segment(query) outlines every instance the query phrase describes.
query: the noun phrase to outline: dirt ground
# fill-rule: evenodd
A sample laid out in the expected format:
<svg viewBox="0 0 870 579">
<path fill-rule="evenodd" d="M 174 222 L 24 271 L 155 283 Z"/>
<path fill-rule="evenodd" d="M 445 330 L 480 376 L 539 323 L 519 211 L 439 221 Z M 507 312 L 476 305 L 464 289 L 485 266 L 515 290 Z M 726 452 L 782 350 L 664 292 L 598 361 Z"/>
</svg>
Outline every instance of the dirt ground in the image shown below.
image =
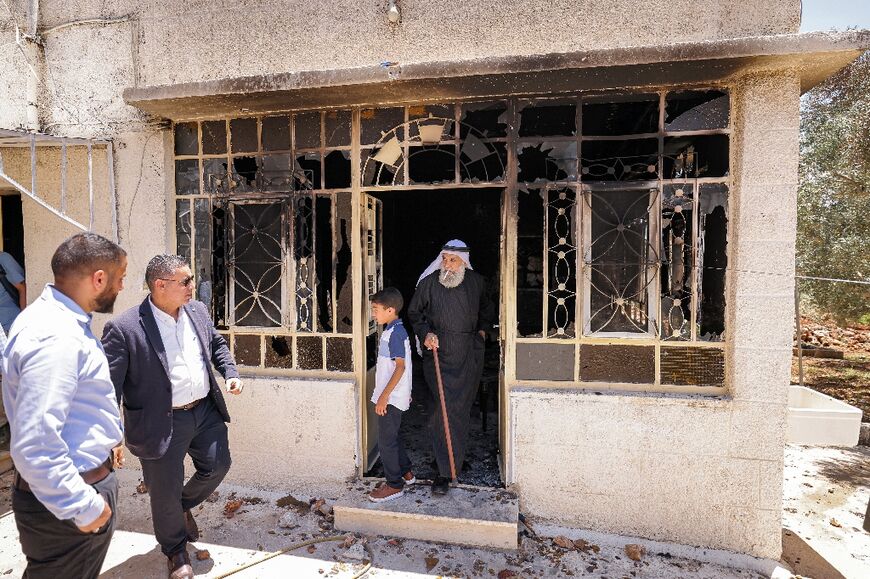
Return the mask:
<svg viewBox="0 0 870 579">
<path fill-rule="evenodd" d="M 830 318 L 812 318 L 806 317 L 801 320 L 802 332 L 802 342 L 806 351 L 807 346 L 824 347 L 844 351 L 844 359 L 815 358 L 807 356 L 803 356 L 804 378 L 804 385 L 855 406 L 864 412 L 864 421 L 870 421 L 870 328 L 862 326 L 840 327 Z M 798 384 L 798 358 L 794 355 L 792 365 L 792 383 Z"/>
<path fill-rule="evenodd" d="M 260 577 L 322 577 L 351 578 L 369 569 L 368 577 L 419 577 L 423 576 L 505 578 L 516 577 L 675 578 L 705 579 L 758 578 L 759 573 L 686 558 L 678 545 L 649 544 L 645 552 L 631 551 L 634 561 L 626 550 L 626 544 L 635 542 L 616 536 L 597 536 L 578 530 L 539 526 L 541 537 L 522 535 L 519 550 L 507 551 L 463 547 L 378 536 L 346 535 L 332 529 L 329 498 L 315 510 L 308 506 L 313 497 L 297 496 L 303 504 L 295 507 L 281 494 L 222 485 L 214 502 L 206 502 L 194 512 L 204 540 L 189 547 L 196 576 L 215 578 L 290 545 L 313 539 L 338 539 L 299 548 L 232 576 L 242 579 Z M 119 521 L 101 577 L 146 579 L 166 577 L 166 563 L 154 540 L 147 494 L 138 493 L 139 471 L 127 469 L 120 471 Z M 20 576 L 25 567 L 9 502 L 11 475 L 0 476 L 0 576 Z M 198 561 L 195 555 L 199 550 L 209 551 Z M 561 534 L 560 545 L 553 540 Z"/>
</svg>

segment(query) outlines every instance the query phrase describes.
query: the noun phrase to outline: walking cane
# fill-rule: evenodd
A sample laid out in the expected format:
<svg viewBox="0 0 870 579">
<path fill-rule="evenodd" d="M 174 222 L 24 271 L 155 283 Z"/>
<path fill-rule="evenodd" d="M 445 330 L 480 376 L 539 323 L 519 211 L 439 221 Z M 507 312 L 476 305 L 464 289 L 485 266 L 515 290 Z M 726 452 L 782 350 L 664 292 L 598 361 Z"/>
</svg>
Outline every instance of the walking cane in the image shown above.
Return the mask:
<svg viewBox="0 0 870 579">
<path fill-rule="evenodd" d="M 451 475 L 452 481 L 457 479 L 452 445 L 452 441 L 446 407 L 445 397 L 438 355 L 438 347 L 432 349 L 434 356 L 434 360 L 437 382 L 439 393 L 443 420 L 448 452 Z"/>
</svg>

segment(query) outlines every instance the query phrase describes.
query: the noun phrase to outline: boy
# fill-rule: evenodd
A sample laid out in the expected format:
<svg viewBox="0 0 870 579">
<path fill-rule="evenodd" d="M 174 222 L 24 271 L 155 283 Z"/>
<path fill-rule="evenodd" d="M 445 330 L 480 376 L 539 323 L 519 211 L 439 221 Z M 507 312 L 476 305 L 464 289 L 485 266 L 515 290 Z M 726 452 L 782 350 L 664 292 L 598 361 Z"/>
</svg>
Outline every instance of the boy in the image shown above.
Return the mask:
<svg viewBox="0 0 870 579">
<path fill-rule="evenodd" d="M 404 485 L 416 483 L 416 479 L 411 470 L 411 465 L 399 436 L 402 414 L 410 407 L 412 376 L 412 364 L 409 337 L 398 315 L 403 306 L 403 298 L 399 291 L 391 287 L 379 291 L 371 297 L 371 310 L 373 319 L 379 324 L 386 325 L 380 340 L 376 371 L 376 386 L 371 399 L 378 417 L 378 441 L 386 482 L 367 495 L 372 502 L 383 502 L 402 497 Z"/>
</svg>

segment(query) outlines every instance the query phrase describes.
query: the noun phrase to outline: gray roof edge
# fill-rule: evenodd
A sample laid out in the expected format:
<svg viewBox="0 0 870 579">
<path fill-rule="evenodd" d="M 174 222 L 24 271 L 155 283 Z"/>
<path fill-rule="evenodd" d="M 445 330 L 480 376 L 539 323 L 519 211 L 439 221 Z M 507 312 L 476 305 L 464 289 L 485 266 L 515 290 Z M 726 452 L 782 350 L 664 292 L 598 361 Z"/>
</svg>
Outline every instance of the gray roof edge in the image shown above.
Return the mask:
<svg viewBox="0 0 870 579">
<path fill-rule="evenodd" d="M 748 37 L 647 46 L 622 47 L 549 54 L 498 56 L 464 60 L 409 63 L 391 62 L 352 68 L 291 72 L 175 84 L 127 88 L 122 95 L 129 104 L 146 101 L 309 89 L 388 82 L 392 80 L 407 80 L 499 74 L 530 73 L 552 70 L 608 67 L 751 57 L 801 55 L 862 51 L 870 48 L 870 30 L 839 31 Z"/>
</svg>

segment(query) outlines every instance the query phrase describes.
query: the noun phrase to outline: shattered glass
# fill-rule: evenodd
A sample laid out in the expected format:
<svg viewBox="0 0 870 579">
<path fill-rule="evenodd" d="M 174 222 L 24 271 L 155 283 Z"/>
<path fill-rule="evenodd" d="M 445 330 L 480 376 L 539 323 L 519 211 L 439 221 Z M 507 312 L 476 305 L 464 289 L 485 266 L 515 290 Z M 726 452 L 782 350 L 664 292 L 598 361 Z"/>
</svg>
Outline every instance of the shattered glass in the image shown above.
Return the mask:
<svg viewBox="0 0 870 579">
<path fill-rule="evenodd" d="M 295 177 L 296 183 L 294 188 L 298 190 L 321 189 L 321 160 L 320 153 L 314 152 L 309 152 L 296 156 L 296 165 L 297 171 Z"/>
<path fill-rule="evenodd" d="M 584 99 L 582 110 L 582 135 L 587 136 L 615 136 L 654 133 L 658 132 L 659 110 L 659 95 L 632 95 L 623 97 L 591 98 Z"/>
<path fill-rule="evenodd" d="M 699 258 L 698 285 L 700 292 L 697 316 L 698 331 L 697 338 L 704 341 L 725 341 L 725 298 L 726 276 L 728 264 L 727 255 L 728 225 L 728 187 L 723 184 L 701 184 L 699 194 L 699 215 L 700 221 L 698 246 Z"/>
<path fill-rule="evenodd" d="M 194 278 L 196 285 L 196 299 L 206 304 L 211 312 L 212 300 L 212 233 L 211 228 L 212 214 L 209 199 L 201 199 L 194 200 L 194 225 L 195 229 L 194 240 L 195 264 Z"/>
<path fill-rule="evenodd" d="M 726 92 L 714 90 L 706 91 L 680 91 L 667 93 L 666 100 L 665 131 L 711 130 L 727 128 L 729 124 L 730 108 L 729 96 Z"/>
<path fill-rule="evenodd" d="M 261 337 L 258 335 L 240 335 L 236 334 L 234 338 L 234 356 L 235 360 L 238 365 L 259 367 L 261 358 Z"/>
<path fill-rule="evenodd" d="M 230 187 L 229 178 L 227 167 L 227 160 L 223 158 L 215 159 L 203 159 L 203 174 L 204 192 L 211 194 L 219 194 L 228 192 Z"/>
<path fill-rule="evenodd" d="M 295 195 L 293 202 L 293 221 L 294 225 L 293 248 L 293 256 L 295 269 L 296 287 L 294 288 L 296 313 L 296 330 L 309 332 L 314 331 L 314 294 L 316 287 L 315 268 L 315 258 L 314 203 L 313 194 Z"/>
<path fill-rule="evenodd" d="M 404 108 L 398 108 L 376 109 L 364 109 L 360 111 L 361 121 L 361 145 L 370 145 L 378 143 L 384 135 L 396 128 L 401 126 L 405 121 L 405 113 Z M 395 135 L 399 142 L 404 140 L 404 131 L 399 127 Z"/>
<path fill-rule="evenodd" d="M 486 138 L 506 137 L 507 133 L 508 122 L 507 115 L 507 104 L 502 101 L 484 103 L 468 103 L 461 105 L 461 114 L 460 137 L 465 140 L 471 129 L 477 131 L 479 137 Z"/>
<path fill-rule="evenodd" d="M 315 270 L 316 278 L 315 283 L 317 303 L 317 331 L 324 332 L 332 332 L 334 326 L 333 311 L 333 292 L 332 285 L 334 278 L 333 263 L 332 197 L 327 195 L 317 195 L 315 203 L 315 249 L 317 257 L 315 261 Z"/>
<path fill-rule="evenodd" d="M 254 153 L 258 151 L 257 118 L 242 118 L 230 120 L 231 148 L 233 153 Z"/>
<path fill-rule="evenodd" d="M 270 368 L 280 368 L 289 369 L 293 367 L 292 345 L 292 338 L 289 336 L 265 336 L 266 351 L 265 354 L 265 367 Z"/>
<path fill-rule="evenodd" d="M 693 269 L 693 235 L 695 214 L 693 185 L 689 183 L 665 185 L 663 190 L 661 224 L 662 248 L 660 275 L 662 324 L 661 329 L 661 337 L 666 340 L 691 340 L 692 287 Z"/>
<path fill-rule="evenodd" d="M 351 185 L 351 168 L 350 151 L 346 150 L 337 150 L 327 153 L 324 159 L 324 166 L 325 188 L 332 189 L 349 188 Z"/>
<path fill-rule="evenodd" d="M 227 283 L 228 275 L 226 258 L 227 252 L 226 247 L 228 243 L 227 234 L 227 216 L 226 203 L 215 201 L 213 206 L 212 215 L 212 246 L 213 250 L 211 262 L 212 268 L 213 319 L 216 327 L 223 328 L 228 327 L 227 310 Z"/>
<path fill-rule="evenodd" d="M 176 124 L 174 129 L 175 155 L 198 155 L 198 127 L 196 122 L 190 122 L 188 123 L 180 123 Z"/>
<path fill-rule="evenodd" d="M 577 132 L 576 117 L 576 103 L 572 101 L 543 100 L 526 104 L 520 111 L 519 137 L 574 136 Z"/>
<path fill-rule="evenodd" d="M 340 333 L 351 333 L 353 328 L 352 275 L 351 227 L 352 221 L 352 199 L 350 193 L 336 193 L 336 221 L 335 225 L 336 233 L 336 273 L 335 277 L 336 297 L 336 331 Z"/>
<path fill-rule="evenodd" d="M 290 191 L 293 189 L 292 156 L 288 153 L 278 153 L 280 154 L 266 155 L 261 158 L 261 164 L 259 176 L 259 187 L 265 191 Z"/>
<path fill-rule="evenodd" d="M 460 154 L 460 174 L 462 183 L 474 183 L 489 182 L 496 183 L 504 181 L 505 171 L 507 164 L 507 151 L 506 144 L 501 142 L 483 142 L 472 134 L 466 137 L 461 145 Z"/>
<path fill-rule="evenodd" d="M 664 142 L 663 160 L 664 170 L 663 178 L 672 179 L 703 177 L 726 177 L 729 172 L 729 135 L 692 135 L 688 136 L 665 137 Z"/>
<path fill-rule="evenodd" d="M 261 158 L 250 156 L 244 156 L 240 157 L 233 157 L 232 162 L 233 170 L 231 184 L 233 192 L 242 193 L 253 192 L 257 190 L 257 177 L 260 171 L 259 165 Z"/>
<path fill-rule="evenodd" d="M 189 160 L 175 160 L 175 186 L 177 195 L 194 195 L 199 193 L 199 162 L 196 158 Z"/>
<path fill-rule="evenodd" d="M 177 254 L 183 257 L 189 262 L 191 257 L 191 200 L 183 199 L 185 200 L 176 200 L 176 248 Z"/>
<path fill-rule="evenodd" d="M 276 117 L 266 117 L 262 119 L 262 147 L 264 151 L 287 151 L 291 149 L 290 136 L 290 118 L 286 116 L 280 116 Z"/>
<path fill-rule="evenodd" d="M 202 123 L 202 142 L 203 154 L 223 154 L 227 152 L 227 134 L 226 121 L 220 120 L 218 121 L 206 121 Z"/>
<path fill-rule="evenodd" d="M 532 183 L 542 181 L 571 181 L 577 179 L 577 141 L 555 141 L 553 142 L 529 143 L 521 143 L 517 145 L 517 158 L 519 168 L 517 178 L 519 182 Z"/>
</svg>

